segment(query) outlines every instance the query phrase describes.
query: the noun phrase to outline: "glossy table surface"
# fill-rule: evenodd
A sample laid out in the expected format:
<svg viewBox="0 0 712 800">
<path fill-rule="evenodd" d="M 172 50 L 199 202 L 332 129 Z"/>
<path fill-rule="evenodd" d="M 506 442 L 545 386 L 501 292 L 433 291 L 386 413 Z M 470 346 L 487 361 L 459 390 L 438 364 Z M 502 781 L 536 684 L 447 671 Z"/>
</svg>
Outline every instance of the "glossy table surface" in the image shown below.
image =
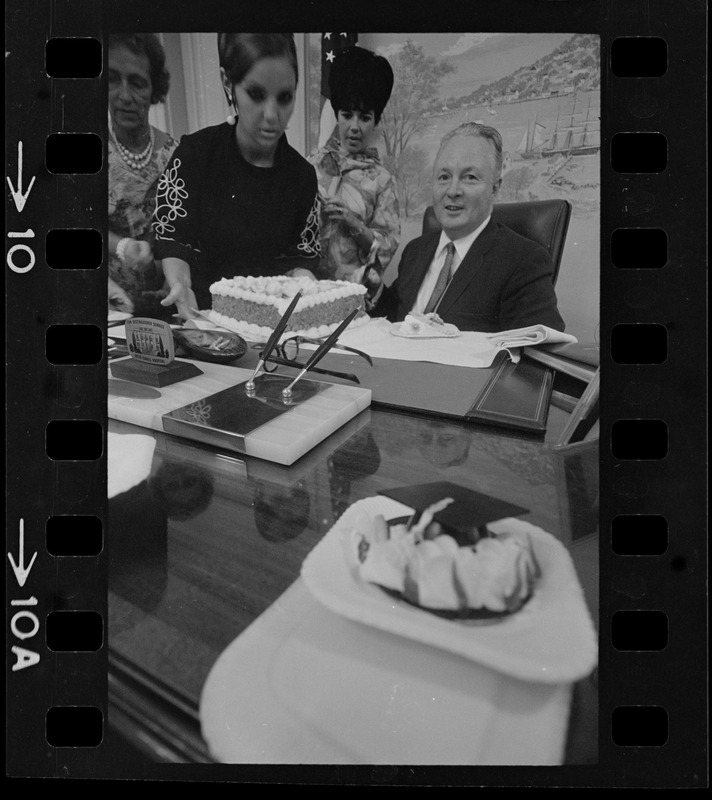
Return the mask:
<svg viewBox="0 0 712 800">
<path fill-rule="evenodd" d="M 530 509 L 522 518 L 559 538 L 569 550 L 593 620 L 598 618 L 598 454 L 596 442 L 561 452 L 552 447 L 569 414 L 551 406 L 546 437 L 517 433 L 473 423 L 443 420 L 371 407 L 289 467 L 233 454 L 110 419 L 110 432 L 151 435 L 156 443 L 149 478 L 109 501 L 109 721 L 112 727 L 156 761 L 211 762 L 211 755 L 200 734 L 198 704 L 207 676 L 221 653 L 298 579 L 303 560 L 351 503 L 393 486 L 448 480 Z M 574 686 L 565 763 L 595 763 L 597 756 L 597 689 L 595 672 Z"/>
</svg>

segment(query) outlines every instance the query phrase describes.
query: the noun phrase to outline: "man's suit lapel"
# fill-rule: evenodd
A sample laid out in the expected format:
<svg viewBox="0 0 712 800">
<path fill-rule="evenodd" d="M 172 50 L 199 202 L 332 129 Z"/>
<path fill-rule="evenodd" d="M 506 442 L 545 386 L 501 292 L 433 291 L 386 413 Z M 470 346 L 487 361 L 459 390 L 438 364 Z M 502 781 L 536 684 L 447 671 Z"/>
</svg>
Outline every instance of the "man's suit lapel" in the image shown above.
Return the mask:
<svg viewBox="0 0 712 800">
<path fill-rule="evenodd" d="M 418 248 L 416 252 L 416 257 L 413 261 L 409 269 L 407 284 L 401 297 L 402 307 L 408 310 L 412 308 L 416 301 L 420 288 L 431 263 L 435 255 L 440 236 L 440 233 L 433 233 L 424 237 L 423 246 Z"/>
<path fill-rule="evenodd" d="M 458 267 L 453 278 L 440 303 L 438 309 L 438 313 L 445 313 L 455 305 L 477 274 L 482 264 L 484 256 L 494 243 L 498 234 L 497 225 L 491 221 L 477 238 L 470 248 L 462 263 Z"/>
</svg>

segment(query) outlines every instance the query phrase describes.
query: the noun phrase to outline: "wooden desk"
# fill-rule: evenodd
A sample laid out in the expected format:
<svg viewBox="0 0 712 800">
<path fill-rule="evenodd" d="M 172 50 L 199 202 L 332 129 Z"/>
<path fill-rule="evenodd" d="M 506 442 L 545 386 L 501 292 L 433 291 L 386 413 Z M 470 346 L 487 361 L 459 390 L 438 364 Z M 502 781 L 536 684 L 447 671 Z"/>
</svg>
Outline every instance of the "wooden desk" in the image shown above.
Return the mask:
<svg viewBox="0 0 712 800">
<path fill-rule="evenodd" d="M 523 519 L 552 533 L 569 548 L 594 621 L 598 612 L 597 455 L 594 447 L 567 457 L 550 450 L 568 415 L 552 407 L 546 440 L 465 422 L 436 420 L 387 410 L 368 409 L 289 468 L 224 452 L 166 435 L 110 420 L 109 431 L 148 434 L 157 441 L 149 480 L 110 501 L 109 508 L 109 721 L 112 729 L 155 762 L 210 762 L 211 757 L 200 735 L 198 708 L 201 691 L 212 665 L 229 644 L 286 591 L 298 577 L 303 560 L 348 505 L 388 487 L 438 480 L 456 481 L 531 509 Z M 598 697 L 594 675 L 575 686 L 565 762 L 596 763 Z"/>
</svg>

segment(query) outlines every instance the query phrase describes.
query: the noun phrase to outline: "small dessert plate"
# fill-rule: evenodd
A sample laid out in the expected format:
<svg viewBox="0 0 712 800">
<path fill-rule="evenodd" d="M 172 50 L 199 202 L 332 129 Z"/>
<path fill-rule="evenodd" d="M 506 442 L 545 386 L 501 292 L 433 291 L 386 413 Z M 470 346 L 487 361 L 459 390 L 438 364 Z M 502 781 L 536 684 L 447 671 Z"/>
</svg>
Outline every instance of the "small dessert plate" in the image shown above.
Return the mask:
<svg viewBox="0 0 712 800">
<path fill-rule="evenodd" d="M 420 314 L 412 313 L 407 315 L 405 320 L 398 325 L 391 328 L 391 333 L 396 336 L 415 339 L 452 338 L 460 335 L 460 331 L 455 325 L 443 322 L 436 314 Z"/>
<path fill-rule="evenodd" d="M 237 334 L 227 331 L 197 329 L 173 329 L 173 335 L 177 343 L 185 350 L 189 357 L 215 363 L 228 363 L 242 357 L 247 350 L 247 345 L 244 339 Z"/>
<path fill-rule="evenodd" d="M 542 573 L 532 597 L 521 610 L 490 624 L 471 627 L 458 620 L 445 619 L 393 597 L 374 585 L 363 581 L 358 572 L 357 559 L 350 546 L 353 530 L 367 530 L 378 513 L 388 520 L 414 512 L 409 507 L 385 497 L 373 497 L 354 503 L 309 554 L 302 565 L 301 576 L 312 595 L 327 608 L 351 620 L 454 653 L 521 680 L 544 683 L 572 682 L 587 676 L 597 665 L 597 635 L 571 557 L 563 544 L 550 534 L 522 520 L 507 518 L 488 525 L 493 533 L 521 533 L 529 537 Z"/>
</svg>

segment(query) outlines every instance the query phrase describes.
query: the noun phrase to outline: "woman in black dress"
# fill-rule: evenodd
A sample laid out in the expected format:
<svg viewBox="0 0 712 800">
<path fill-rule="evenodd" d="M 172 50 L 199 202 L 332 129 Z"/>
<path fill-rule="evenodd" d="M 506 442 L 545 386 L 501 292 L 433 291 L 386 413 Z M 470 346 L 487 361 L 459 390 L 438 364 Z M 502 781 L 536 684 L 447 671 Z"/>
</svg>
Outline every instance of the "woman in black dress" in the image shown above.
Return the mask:
<svg viewBox="0 0 712 800">
<path fill-rule="evenodd" d="M 227 122 L 183 137 L 159 183 L 153 225 L 156 237 L 156 254 L 161 258 L 169 292 L 162 305 L 176 305 L 180 317 L 193 316 L 188 309 L 210 309 L 209 285 L 221 279 L 237 276 L 312 275 L 320 255 L 316 172 L 312 166 L 288 144 L 285 132 L 294 108 L 298 74 L 296 51 L 292 34 L 247 34 L 225 33 L 217 35 L 223 87 L 232 110 Z"/>
</svg>

